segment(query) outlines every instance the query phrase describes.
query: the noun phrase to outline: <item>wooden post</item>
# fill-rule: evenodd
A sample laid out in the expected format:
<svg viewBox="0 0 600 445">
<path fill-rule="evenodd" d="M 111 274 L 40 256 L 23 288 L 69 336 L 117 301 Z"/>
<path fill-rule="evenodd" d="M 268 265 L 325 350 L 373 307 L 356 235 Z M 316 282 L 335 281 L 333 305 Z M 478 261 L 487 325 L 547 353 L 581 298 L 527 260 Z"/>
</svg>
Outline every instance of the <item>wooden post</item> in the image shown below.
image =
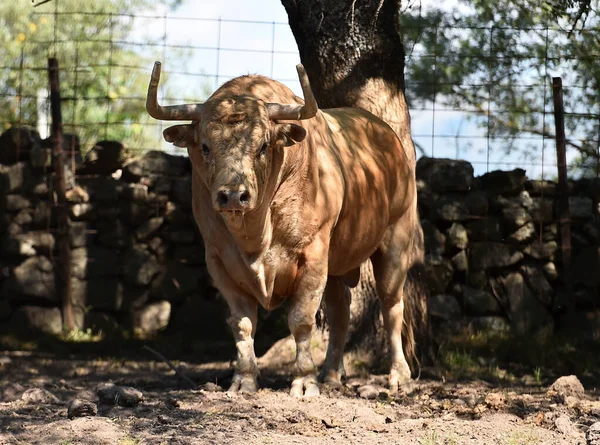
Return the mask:
<svg viewBox="0 0 600 445">
<path fill-rule="evenodd" d="M 62 306 L 63 328 L 70 331 L 75 328 L 72 299 L 71 278 L 70 226 L 68 213 L 69 208 L 66 196 L 65 169 L 64 164 L 62 122 L 60 88 L 58 63 L 55 58 L 48 58 L 48 69 L 50 88 L 51 114 L 52 119 L 51 134 L 53 165 L 55 182 L 54 187 L 57 197 L 57 243 L 59 251 L 59 260 L 55 267 L 56 291 L 62 300 Z"/>
<path fill-rule="evenodd" d="M 560 227 L 561 239 L 561 252 L 564 282 L 567 292 L 567 311 L 570 312 L 573 306 L 573 290 L 571 276 L 571 227 L 569 203 L 569 195 L 567 179 L 566 146 L 562 81 L 561 77 L 553 77 L 552 82 L 554 109 L 558 178 L 558 182 L 556 208 L 557 215 Z"/>
</svg>

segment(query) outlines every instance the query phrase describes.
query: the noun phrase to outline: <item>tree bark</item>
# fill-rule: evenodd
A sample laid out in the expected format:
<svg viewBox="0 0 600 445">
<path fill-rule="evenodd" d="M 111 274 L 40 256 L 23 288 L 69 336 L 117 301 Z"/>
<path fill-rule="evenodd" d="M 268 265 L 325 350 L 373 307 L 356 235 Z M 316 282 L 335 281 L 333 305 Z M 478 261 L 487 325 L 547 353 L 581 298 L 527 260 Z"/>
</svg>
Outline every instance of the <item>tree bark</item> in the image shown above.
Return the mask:
<svg viewBox="0 0 600 445">
<path fill-rule="evenodd" d="M 297 42 L 301 60 L 308 74 L 312 88 L 320 108 L 351 107 L 362 107 L 386 121 L 396 132 L 403 146 L 411 166 L 415 172 L 416 155 L 410 132 L 410 117 L 404 93 L 404 53 L 399 26 L 400 0 L 281 0 L 288 14 L 290 26 Z M 361 278 L 358 286 L 352 290 L 351 319 L 347 349 L 369 351 L 375 363 L 382 364 L 385 341 L 371 267 L 367 261 L 361 268 Z M 425 293 L 419 279 L 423 269 L 423 236 L 418 216 L 415 214 L 415 248 L 412 254 L 412 265 L 405 289 L 407 316 L 415 329 L 405 333 L 407 338 L 414 334 L 418 344 L 425 347 L 419 352 L 429 351 L 430 338 Z"/>
</svg>

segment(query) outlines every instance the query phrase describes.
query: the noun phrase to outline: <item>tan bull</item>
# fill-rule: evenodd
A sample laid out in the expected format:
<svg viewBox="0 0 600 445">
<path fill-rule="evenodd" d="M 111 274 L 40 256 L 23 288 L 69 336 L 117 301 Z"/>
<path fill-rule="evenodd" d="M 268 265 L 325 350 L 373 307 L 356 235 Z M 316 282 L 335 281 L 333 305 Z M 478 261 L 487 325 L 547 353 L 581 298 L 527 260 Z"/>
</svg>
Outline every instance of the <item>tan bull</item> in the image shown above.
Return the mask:
<svg viewBox="0 0 600 445">
<path fill-rule="evenodd" d="M 415 173 L 395 132 L 382 120 L 361 108 L 318 109 L 302 64 L 297 66 L 306 104 L 278 81 L 255 75 L 238 77 L 225 83 L 203 104 L 160 106 L 156 98 L 161 66 L 157 61 L 153 70 L 147 97 L 147 110 L 152 117 L 163 120 L 191 120 L 190 124 L 170 126 L 163 133 L 165 139 L 177 146 L 187 148 L 193 168 L 193 213 L 205 244 L 207 266 L 216 287 L 227 301 L 231 314 L 228 320 L 236 341 L 237 363 L 230 391 L 253 392 L 257 390 L 257 366 L 253 343 L 257 325 L 258 303 L 268 310 L 276 308 L 286 298 L 290 300 L 288 323 L 297 345 L 296 374 L 289 393 L 295 396 L 319 394 L 316 370 L 311 356 L 310 339 L 319 305 L 324 295 L 331 337 L 320 380 L 338 385 L 343 374 L 343 352 L 349 321 L 349 285 L 356 285 L 360 264 L 371 258 L 392 356 L 389 383 L 393 391 L 411 375 L 403 350 L 401 336 L 404 309 L 403 292 L 417 215 Z"/>
</svg>

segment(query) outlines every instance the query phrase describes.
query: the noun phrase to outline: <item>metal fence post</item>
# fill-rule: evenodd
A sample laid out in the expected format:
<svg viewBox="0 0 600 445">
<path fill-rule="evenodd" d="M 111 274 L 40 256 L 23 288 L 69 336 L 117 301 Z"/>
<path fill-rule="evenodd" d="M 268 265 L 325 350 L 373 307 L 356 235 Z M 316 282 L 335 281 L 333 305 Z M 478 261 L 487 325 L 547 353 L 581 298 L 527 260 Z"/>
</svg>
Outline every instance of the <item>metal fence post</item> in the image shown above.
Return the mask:
<svg viewBox="0 0 600 445">
<path fill-rule="evenodd" d="M 57 243 L 59 251 L 59 263 L 55 265 L 56 291 L 62 300 L 63 327 L 67 330 L 75 329 L 71 287 L 71 256 L 69 231 L 70 227 L 68 214 L 69 208 L 66 196 L 65 166 L 64 161 L 61 104 L 58 62 L 56 58 L 48 58 L 48 71 L 50 87 L 51 117 L 52 116 L 51 136 L 54 174 L 55 178 L 54 188 L 57 196 Z"/>
</svg>

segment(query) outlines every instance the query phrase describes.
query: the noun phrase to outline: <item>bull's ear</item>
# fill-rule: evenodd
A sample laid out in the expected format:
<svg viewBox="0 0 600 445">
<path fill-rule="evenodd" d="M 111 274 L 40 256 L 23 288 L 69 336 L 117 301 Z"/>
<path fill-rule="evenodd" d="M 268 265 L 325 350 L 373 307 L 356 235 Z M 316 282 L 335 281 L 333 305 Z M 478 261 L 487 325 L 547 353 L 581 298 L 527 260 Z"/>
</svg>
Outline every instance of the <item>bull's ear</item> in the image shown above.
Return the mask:
<svg viewBox="0 0 600 445">
<path fill-rule="evenodd" d="M 308 132 L 301 126 L 296 124 L 281 124 L 279 127 L 277 132 L 279 137 L 283 140 L 285 146 L 290 146 L 295 144 L 304 140 Z"/>
<path fill-rule="evenodd" d="M 186 148 L 194 144 L 194 128 L 192 124 L 183 124 L 179 125 L 175 125 L 167 128 L 163 131 L 163 136 L 166 141 L 169 142 L 178 147 Z"/>
</svg>

